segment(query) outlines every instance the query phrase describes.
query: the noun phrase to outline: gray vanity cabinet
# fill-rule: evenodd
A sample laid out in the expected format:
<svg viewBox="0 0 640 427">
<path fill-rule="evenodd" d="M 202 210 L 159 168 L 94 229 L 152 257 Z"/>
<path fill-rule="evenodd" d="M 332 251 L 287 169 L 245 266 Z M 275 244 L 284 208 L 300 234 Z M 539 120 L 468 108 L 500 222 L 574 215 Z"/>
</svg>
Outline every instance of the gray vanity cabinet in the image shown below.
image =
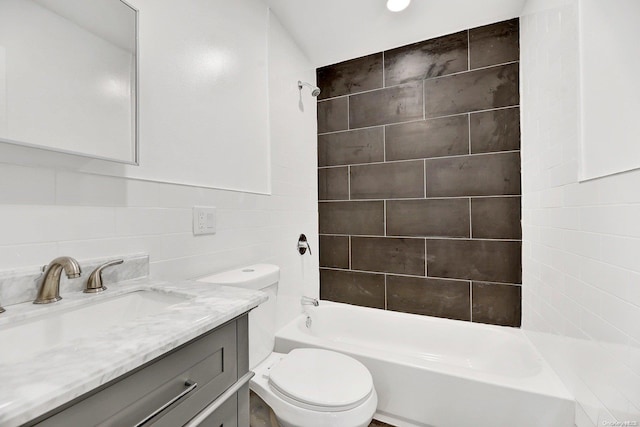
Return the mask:
<svg viewBox="0 0 640 427">
<path fill-rule="evenodd" d="M 40 427 L 96 426 L 107 427 L 177 427 L 187 425 L 191 427 L 247 427 L 249 423 L 249 397 L 248 380 L 251 375 L 248 370 L 248 320 L 245 314 L 189 342 L 85 395 L 28 424 Z"/>
</svg>

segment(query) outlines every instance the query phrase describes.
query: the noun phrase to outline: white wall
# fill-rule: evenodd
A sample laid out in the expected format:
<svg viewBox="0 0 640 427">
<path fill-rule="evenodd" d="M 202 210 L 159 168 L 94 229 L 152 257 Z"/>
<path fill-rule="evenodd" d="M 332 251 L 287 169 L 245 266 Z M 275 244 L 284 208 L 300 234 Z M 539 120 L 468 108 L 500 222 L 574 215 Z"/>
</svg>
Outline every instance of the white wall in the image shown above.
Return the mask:
<svg viewBox="0 0 640 427">
<path fill-rule="evenodd" d="M 529 0 L 521 21 L 522 161 L 523 203 L 523 327 L 577 399 L 576 423 L 579 427 L 611 425 L 606 422 L 640 421 L 640 191 L 640 173 L 636 171 L 578 183 L 580 144 L 578 28 L 578 0 Z M 612 68 L 625 67 L 625 58 L 619 58 Z"/>
<path fill-rule="evenodd" d="M 292 304 L 281 309 L 279 320 L 282 324 L 300 309 L 297 300 L 302 293 L 318 295 L 318 255 L 301 257 L 295 249 L 298 235 L 305 232 L 317 250 L 316 113 L 314 100 L 306 93 L 304 97 L 305 112 L 298 110 L 297 79 L 314 81 L 316 71 L 276 20 L 271 19 L 268 31 L 262 38 L 269 41 L 268 67 L 271 153 L 270 159 L 272 195 L 263 195 L 89 174 L 60 168 L 34 167 L 0 163 L 0 270 L 44 264 L 59 255 L 69 255 L 81 259 L 143 252 L 150 253 L 152 277 L 168 279 L 192 278 L 256 262 L 274 262 L 282 268 L 280 294 Z M 193 205 L 214 206 L 218 207 L 218 234 L 194 237 L 191 230 Z M 214 17 L 236 26 L 237 32 L 227 36 L 233 40 L 250 22 L 242 14 Z M 221 137 L 199 142 L 215 150 L 223 159 L 230 141 Z M 222 107 L 213 98 L 210 106 L 193 105 L 215 113 Z M 173 81 L 166 91 L 179 96 L 180 81 Z M 142 69 L 142 80 L 163 70 L 147 68 Z M 143 111 L 149 121 L 167 119 L 148 111 Z M 147 133 L 146 145 L 153 148 L 155 140 Z M 174 58 L 168 56 L 165 66 L 170 68 Z M 59 154 L 49 153 L 51 159 L 59 159 Z M 200 4 L 198 0 L 189 0 L 192 6 Z M 189 156 L 197 157 L 199 152 L 189 152 Z M 242 170 L 235 170 L 234 176 L 242 174 Z M 242 120 L 249 123 L 253 118 L 247 117 Z"/>
</svg>

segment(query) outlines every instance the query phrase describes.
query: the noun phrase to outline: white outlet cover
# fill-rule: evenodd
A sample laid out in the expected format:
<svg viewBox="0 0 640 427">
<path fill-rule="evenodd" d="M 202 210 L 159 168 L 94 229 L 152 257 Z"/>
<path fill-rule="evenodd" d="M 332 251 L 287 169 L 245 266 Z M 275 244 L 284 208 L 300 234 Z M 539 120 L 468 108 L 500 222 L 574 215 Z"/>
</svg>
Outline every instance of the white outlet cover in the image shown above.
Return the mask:
<svg viewBox="0 0 640 427">
<path fill-rule="evenodd" d="M 215 207 L 209 207 L 195 206 L 193 209 L 193 231 L 194 235 L 216 234 L 217 215 Z"/>
</svg>

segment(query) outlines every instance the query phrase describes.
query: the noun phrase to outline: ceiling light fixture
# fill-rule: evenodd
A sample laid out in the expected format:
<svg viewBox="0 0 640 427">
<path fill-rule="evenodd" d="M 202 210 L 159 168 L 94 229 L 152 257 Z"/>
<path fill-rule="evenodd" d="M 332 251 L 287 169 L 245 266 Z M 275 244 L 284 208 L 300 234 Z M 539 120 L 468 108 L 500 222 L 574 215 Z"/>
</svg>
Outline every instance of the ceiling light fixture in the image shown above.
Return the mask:
<svg viewBox="0 0 640 427">
<path fill-rule="evenodd" d="M 399 12 L 407 8 L 412 0 L 388 0 L 387 3 L 387 7 L 390 11 L 395 12 Z"/>
</svg>

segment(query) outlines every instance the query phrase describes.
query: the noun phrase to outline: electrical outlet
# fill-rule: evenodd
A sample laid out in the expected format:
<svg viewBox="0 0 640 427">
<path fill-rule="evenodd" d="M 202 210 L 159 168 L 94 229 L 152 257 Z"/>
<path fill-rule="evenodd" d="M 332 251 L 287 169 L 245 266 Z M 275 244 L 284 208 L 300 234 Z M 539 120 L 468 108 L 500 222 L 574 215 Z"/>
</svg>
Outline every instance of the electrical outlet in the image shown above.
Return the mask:
<svg viewBox="0 0 640 427">
<path fill-rule="evenodd" d="M 193 231 L 194 235 L 212 234 L 216 234 L 216 228 L 217 216 L 215 207 L 207 207 L 195 206 L 193 209 Z"/>
</svg>

